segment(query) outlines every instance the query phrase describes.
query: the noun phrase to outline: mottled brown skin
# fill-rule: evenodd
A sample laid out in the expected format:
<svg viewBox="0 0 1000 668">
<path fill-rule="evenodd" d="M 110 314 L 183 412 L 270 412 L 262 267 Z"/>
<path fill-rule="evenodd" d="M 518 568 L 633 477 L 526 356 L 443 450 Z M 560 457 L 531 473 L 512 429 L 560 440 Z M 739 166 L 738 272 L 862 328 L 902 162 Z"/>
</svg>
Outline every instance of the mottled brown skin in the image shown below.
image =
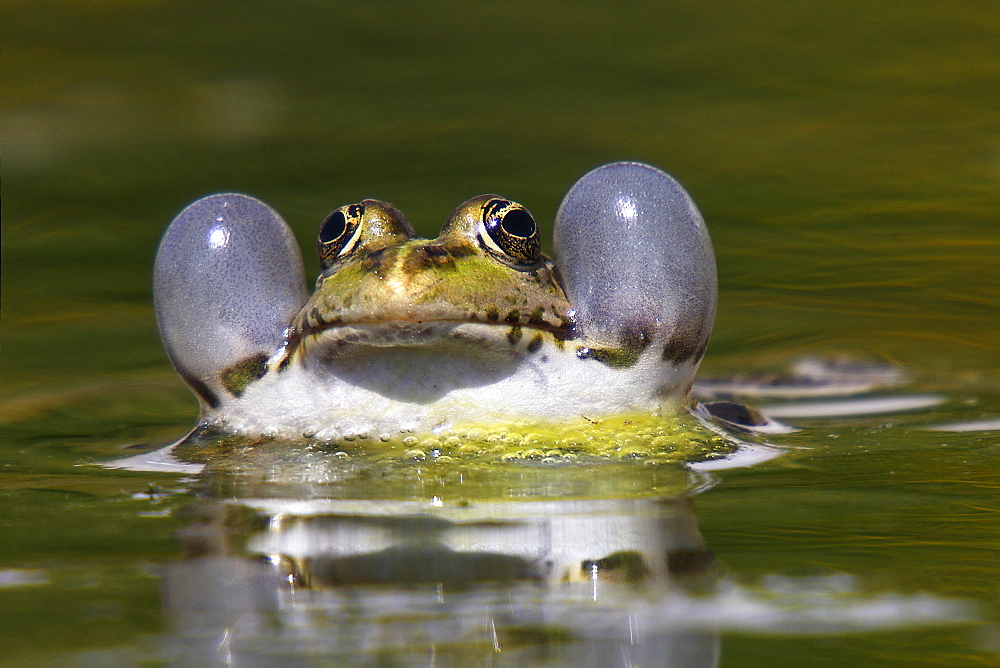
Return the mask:
<svg viewBox="0 0 1000 668">
<path fill-rule="evenodd" d="M 390 204 L 371 199 L 342 209 L 348 230 L 335 241 L 346 249 L 338 256 L 320 242 L 320 255 L 325 267 L 313 295 L 293 322 L 282 368 L 295 358 L 310 340 L 320 336 L 335 337 L 337 328 L 379 326 L 405 327 L 432 323 L 475 323 L 494 325 L 511 346 L 522 344 L 529 354 L 538 351 L 547 337 L 561 345 L 576 336 L 569 314 L 570 307 L 552 261 L 519 236 L 513 240 L 511 257 L 485 232 L 482 219 L 506 204 L 506 210 L 520 206 L 493 195 L 484 195 L 465 202 L 452 213 L 436 240 L 417 239 L 407 219 Z"/>
</svg>

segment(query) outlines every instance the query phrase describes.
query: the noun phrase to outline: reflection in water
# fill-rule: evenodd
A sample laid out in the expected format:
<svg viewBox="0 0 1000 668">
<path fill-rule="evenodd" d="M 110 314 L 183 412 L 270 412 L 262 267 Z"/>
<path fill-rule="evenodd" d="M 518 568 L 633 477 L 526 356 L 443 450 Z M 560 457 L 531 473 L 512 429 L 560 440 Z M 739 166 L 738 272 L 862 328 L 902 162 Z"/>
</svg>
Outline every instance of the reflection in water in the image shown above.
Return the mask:
<svg viewBox="0 0 1000 668">
<path fill-rule="evenodd" d="M 926 594 L 871 590 L 865 574 L 828 571 L 768 574 L 754 584 L 717 577 L 715 563 L 700 534 L 692 497 L 709 486 L 708 471 L 752 465 L 790 451 L 761 439 L 810 428 L 784 428 L 726 398 L 760 383 L 752 379 L 734 384 L 694 413 L 733 447 L 685 465 L 660 458 L 507 459 L 498 455 L 423 459 L 389 454 L 389 444 L 306 447 L 189 436 L 175 451 L 205 464 L 178 464 L 167 449 L 116 463 L 141 470 L 201 470 L 196 487 L 202 501 L 184 509 L 183 558 L 165 569 L 163 603 L 170 626 L 162 652 L 183 666 L 214 661 L 244 665 L 296 664 L 457 665 L 709 666 L 718 664 L 721 633 L 824 636 L 974 623 L 981 615 L 970 602 Z M 804 382 L 792 376 L 766 382 L 768 395 L 790 399 L 803 419 L 910 410 L 907 396 L 877 390 L 832 401 L 811 388 L 822 383 L 836 396 L 842 382 L 856 382 L 838 369 L 838 377 Z M 929 429 L 994 428 L 994 420 L 925 426 Z"/>
<path fill-rule="evenodd" d="M 570 467 L 532 468 L 502 470 L 500 477 L 513 482 L 504 498 L 446 500 L 446 496 L 400 500 L 335 498 L 345 492 L 344 484 L 326 488 L 324 496 L 283 498 L 273 478 L 268 483 L 272 497 L 248 496 L 234 500 L 209 499 L 186 510 L 189 522 L 182 536 L 184 558 L 167 569 L 164 580 L 164 607 L 173 629 L 168 650 L 179 663 L 202 663 L 209 657 L 241 665 L 304 660 L 431 665 L 539 665 L 550 661 L 568 665 L 708 666 L 717 664 L 718 638 L 712 629 L 676 626 L 674 616 L 650 614 L 668 600 L 714 587 L 713 559 L 700 536 L 690 497 L 684 494 L 651 498 L 634 495 L 638 479 L 631 475 L 619 498 L 589 498 Z M 548 489 L 573 490 L 573 495 L 532 500 L 526 492 L 545 477 Z M 214 486 L 217 491 L 259 492 L 261 477 L 248 484 L 246 476 Z M 690 489 L 687 472 L 646 472 L 652 490 L 668 475 Z"/>
</svg>

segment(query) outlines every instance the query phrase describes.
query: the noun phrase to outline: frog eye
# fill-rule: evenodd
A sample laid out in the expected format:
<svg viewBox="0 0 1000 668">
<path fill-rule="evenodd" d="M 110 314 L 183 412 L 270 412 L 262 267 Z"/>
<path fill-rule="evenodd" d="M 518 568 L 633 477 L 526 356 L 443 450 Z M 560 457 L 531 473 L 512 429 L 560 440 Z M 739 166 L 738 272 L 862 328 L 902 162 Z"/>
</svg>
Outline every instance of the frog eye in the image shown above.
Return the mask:
<svg viewBox="0 0 1000 668">
<path fill-rule="evenodd" d="M 353 251 L 361 235 L 362 229 L 361 223 L 365 210 L 364 203 L 358 203 L 341 207 L 329 214 L 323 222 L 320 228 L 317 239 L 317 245 L 321 266 L 325 269 L 331 266 L 338 259 L 348 255 Z"/>
<path fill-rule="evenodd" d="M 531 214 L 521 204 L 498 198 L 486 200 L 482 207 L 482 224 L 485 234 L 479 233 L 480 240 L 487 250 L 502 260 L 522 266 L 530 266 L 536 264 L 541 256 L 538 228 Z"/>
</svg>

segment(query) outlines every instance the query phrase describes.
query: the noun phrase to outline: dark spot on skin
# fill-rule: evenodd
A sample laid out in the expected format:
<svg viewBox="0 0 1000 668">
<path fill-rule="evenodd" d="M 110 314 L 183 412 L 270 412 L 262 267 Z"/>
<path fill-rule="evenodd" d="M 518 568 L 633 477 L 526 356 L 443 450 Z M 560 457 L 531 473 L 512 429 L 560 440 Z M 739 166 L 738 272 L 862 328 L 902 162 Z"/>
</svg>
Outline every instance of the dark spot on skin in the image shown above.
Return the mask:
<svg viewBox="0 0 1000 668">
<path fill-rule="evenodd" d="M 520 323 L 520 312 L 516 309 L 512 309 L 506 316 L 504 320 L 509 324 L 513 324 Z"/>
<path fill-rule="evenodd" d="M 652 334 L 646 329 L 639 325 L 634 325 L 623 330 L 619 339 L 621 347 L 637 351 L 637 353 L 641 352 L 648 346 L 652 339 Z"/>
<path fill-rule="evenodd" d="M 361 269 L 367 272 L 376 272 L 381 269 L 387 248 L 383 248 L 368 252 L 361 260 Z"/>
<path fill-rule="evenodd" d="M 620 346 L 600 348 L 590 347 L 579 348 L 576 355 L 582 359 L 595 359 L 615 369 L 628 368 L 634 365 L 650 342 L 652 336 L 644 328 L 637 326 L 624 329 L 619 338 Z"/>
<path fill-rule="evenodd" d="M 466 245 L 427 244 L 413 248 L 407 255 L 403 268 L 406 273 L 413 274 L 431 269 L 455 269 L 455 260 L 473 254 L 474 250 Z"/>
<path fill-rule="evenodd" d="M 427 259 L 433 264 L 439 266 L 451 265 L 454 264 L 454 258 L 447 247 L 440 246 L 429 245 L 421 248 L 415 249 L 419 252 L 423 252 Z"/>
<path fill-rule="evenodd" d="M 499 313 L 495 307 L 489 307 L 486 311 L 486 316 L 487 320 L 491 321 L 495 321 L 499 320 Z"/>
<path fill-rule="evenodd" d="M 241 395 L 248 385 L 264 376 L 267 370 L 266 364 L 268 357 L 263 353 L 257 353 L 223 370 L 220 375 L 220 379 L 224 387 L 232 394 L 237 397 Z"/>
<path fill-rule="evenodd" d="M 476 254 L 476 249 L 467 244 L 445 244 L 440 247 L 445 249 L 451 258 L 459 259 L 471 256 Z"/>
<path fill-rule="evenodd" d="M 515 345 L 519 342 L 522 337 L 522 330 L 520 326 L 512 326 L 507 335 L 507 339 L 511 345 Z"/>
<path fill-rule="evenodd" d="M 561 344 L 564 341 L 577 338 L 578 333 L 573 322 L 567 316 L 560 316 L 560 324 L 557 329 L 552 332 L 557 342 Z"/>
<path fill-rule="evenodd" d="M 208 404 L 210 408 L 215 409 L 219 408 L 221 402 L 215 392 L 208 387 L 202 380 L 181 370 L 180 374 L 185 381 L 199 397 L 203 399 Z"/>
<path fill-rule="evenodd" d="M 527 346 L 528 353 L 535 353 L 542 347 L 543 341 L 542 333 L 538 333 L 530 340 Z"/>
<path fill-rule="evenodd" d="M 578 352 L 578 356 L 582 359 L 594 359 L 603 363 L 614 369 L 628 368 L 634 365 L 637 361 L 641 352 L 622 348 L 581 348 Z"/>
<path fill-rule="evenodd" d="M 533 311 L 529 317 L 528 324 L 534 326 L 543 326 L 547 324 L 546 320 L 544 318 L 544 307 L 538 307 Z"/>
<path fill-rule="evenodd" d="M 408 275 L 414 275 L 434 268 L 445 269 L 454 267 L 454 261 L 445 249 L 439 246 L 423 246 L 414 248 L 406 255 L 402 270 Z"/>
<path fill-rule="evenodd" d="M 703 355 L 707 346 L 707 341 L 702 343 L 700 335 L 684 332 L 676 332 L 665 344 L 662 355 L 663 360 L 678 364 L 693 360 L 699 360 Z"/>
</svg>

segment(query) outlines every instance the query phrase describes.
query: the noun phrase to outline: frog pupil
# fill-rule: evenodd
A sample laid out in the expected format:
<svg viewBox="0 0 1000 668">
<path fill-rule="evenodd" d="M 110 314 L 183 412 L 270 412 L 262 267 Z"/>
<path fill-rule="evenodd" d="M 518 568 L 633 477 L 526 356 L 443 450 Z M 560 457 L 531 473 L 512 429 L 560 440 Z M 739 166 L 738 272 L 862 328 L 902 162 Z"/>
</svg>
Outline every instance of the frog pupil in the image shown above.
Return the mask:
<svg viewBox="0 0 1000 668">
<path fill-rule="evenodd" d="M 527 211 L 523 209 L 515 209 L 508 212 L 502 219 L 501 226 L 505 232 L 513 236 L 524 238 L 531 237 L 535 232 L 535 223 L 533 219 Z"/>
<path fill-rule="evenodd" d="M 342 211 L 338 210 L 330 214 L 324 222 L 321 228 L 319 236 L 321 243 L 328 243 L 341 237 L 344 233 L 346 229 L 346 219 Z"/>
</svg>

